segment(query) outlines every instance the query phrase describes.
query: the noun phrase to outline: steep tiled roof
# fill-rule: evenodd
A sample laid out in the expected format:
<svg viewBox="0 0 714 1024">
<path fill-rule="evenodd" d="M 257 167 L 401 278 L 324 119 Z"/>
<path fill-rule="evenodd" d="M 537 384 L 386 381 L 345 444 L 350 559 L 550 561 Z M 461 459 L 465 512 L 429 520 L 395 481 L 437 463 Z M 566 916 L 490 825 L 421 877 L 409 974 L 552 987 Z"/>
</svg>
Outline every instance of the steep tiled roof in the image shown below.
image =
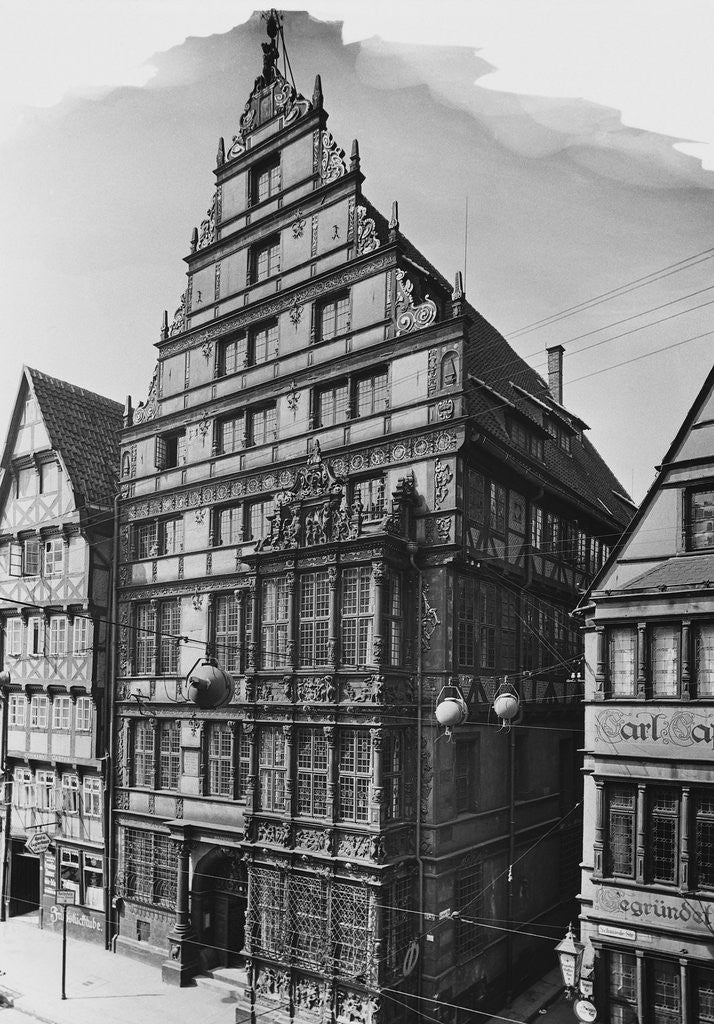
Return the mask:
<svg viewBox="0 0 714 1024">
<path fill-rule="evenodd" d="M 26 368 L 53 448 L 61 453 L 77 500 L 80 504 L 109 507 L 114 499 L 119 470 L 119 432 L 122 426 L 123 406 L 110 399 L 55 378 L 31 368 Z"/>
<path fill-rule="evenodd" d="M 629 496 L 588 439 L 579 429 L 580 421 L 573 415 L 572 423 L 573 433 L 570 455 L 551 441 L 546 441 L 545 465 L 529 459 L 528 470 L 562 495 L 586 501 L 603 517 L 615 520 L 622 529 L 631 519 L 636 507 L 627 500 Z M 466 372 L 496 390 L 524 416 L 532 422 L 543 422 L 538 413 L 538 405 L 530 402 L 522 390 L 547 406 L 552 402 L 547 384 L 533 368 L 518 356 L 501 334 L 474 309 L 467 305 L 467 313 L 472 320 L 466 356 Z M 524 463 L 526 458 L 512 443 L 506 428 L 503 403 L 499 403 L 490 391 L 474 381 L 466 396 L 469 413 L 492 439 L 513 449 L 515 458 Z M 568 413 L 558 408 L 558 419 L 565 419 Z"/>
<path fill-rule="evenodd" d="M 670 589 L 687 588 L 698 585 L 710 587 L 714 584 L 714 554 L 699 554 L 690 556 L 669 558 L 663 563 L 630 581 L 619 589 L 626 590 L 645 590 L 665 588 Z"/>
</svg>

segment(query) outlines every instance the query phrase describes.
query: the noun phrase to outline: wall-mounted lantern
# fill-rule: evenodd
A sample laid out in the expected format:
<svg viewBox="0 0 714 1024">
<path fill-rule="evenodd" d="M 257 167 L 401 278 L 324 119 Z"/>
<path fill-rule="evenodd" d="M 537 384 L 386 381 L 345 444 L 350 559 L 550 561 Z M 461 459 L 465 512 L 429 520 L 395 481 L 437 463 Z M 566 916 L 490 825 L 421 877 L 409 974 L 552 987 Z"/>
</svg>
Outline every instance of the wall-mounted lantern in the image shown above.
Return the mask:
<svg viewBox="0 0 714 1024">
<path fill-rule="evenodd" d="M 577 940 L 573 931 L 571 923 L 565 936 L 556 947 L 564 986 L 566 990 L 566 997 L 571 1000 L 578 988 L 584 949 L 584 944 Z"/>
</svg>

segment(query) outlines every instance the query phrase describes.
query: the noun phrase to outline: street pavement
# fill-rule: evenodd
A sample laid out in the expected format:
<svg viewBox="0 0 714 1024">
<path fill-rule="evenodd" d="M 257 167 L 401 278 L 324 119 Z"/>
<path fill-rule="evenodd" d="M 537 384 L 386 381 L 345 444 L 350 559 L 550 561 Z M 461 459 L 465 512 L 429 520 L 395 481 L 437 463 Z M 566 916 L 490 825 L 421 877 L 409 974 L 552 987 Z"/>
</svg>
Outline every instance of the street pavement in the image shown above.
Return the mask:
<svg viewBox="0 0 714 1024">
<path fill-rule="evenodd" d="M 4 1003 L 3 995 L 13 1003 L 13 1008 L 0 1008 L 0 1024 L 28 1024 L 28 1017 L 50 1024 L 155 1024 L 162 1021 L 183 1024 L 235 1024 L 237 1000 L 228 988 L 191 987 L 180 989 L 163 984 L 160 970 L 104 950 L 103 946 L 67 938 L 66 1001 L 61 1001 L 61 935 L 37 927 L 34 918 L 12 918 L 0 925 L 0 1005 Z"/>
</svg>

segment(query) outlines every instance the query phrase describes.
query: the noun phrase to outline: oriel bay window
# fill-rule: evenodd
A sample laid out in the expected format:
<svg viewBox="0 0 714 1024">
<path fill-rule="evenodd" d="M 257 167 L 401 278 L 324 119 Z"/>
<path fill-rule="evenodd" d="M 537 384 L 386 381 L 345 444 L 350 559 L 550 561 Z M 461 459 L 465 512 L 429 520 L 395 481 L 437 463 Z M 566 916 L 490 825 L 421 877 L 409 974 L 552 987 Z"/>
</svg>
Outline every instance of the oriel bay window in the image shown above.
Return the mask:
<svg viewBox="0 0 714 1024">
<path fill-rule="evenodd" d="M 371 745 L 369 729 L 343 729 L 340 734 L 338 769 L 339 815 L 342 821 L 364 822 L 369 819 L 369 788 L 372 774 L 371 767 Z"/>
<path fill-rule="evenodd" d="M 607 673 L 606 695 L 613 698 L 637 696 L 642 699 L 662 700 L 693 697 L 702 698 L 714 696 L 714 624 L 710 621 L 687 621 L 681 622 L 614 624 L 600 634 L 601 649 Z"/>
<path fill-rule="evenodd" d="M 630 879 L 642 884 L 652 883 L 689 889 L 714 889 L 714 789 L 613 782 L 599 783 L 598 788 L 604 809 L 602 816 L 604 849 L 602 876 Z M 638 848 L 646 850 L 644 859 L 636 857 Z"/>
</svg>

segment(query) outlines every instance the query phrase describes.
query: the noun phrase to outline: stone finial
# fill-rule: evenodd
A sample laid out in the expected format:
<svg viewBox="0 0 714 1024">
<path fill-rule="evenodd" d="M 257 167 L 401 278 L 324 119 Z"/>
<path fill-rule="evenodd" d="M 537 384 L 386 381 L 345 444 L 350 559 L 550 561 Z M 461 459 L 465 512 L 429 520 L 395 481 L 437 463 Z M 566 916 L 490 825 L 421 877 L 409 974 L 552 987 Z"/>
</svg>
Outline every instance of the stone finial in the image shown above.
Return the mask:
<svg viewBox="0 0 714 1024">
<path fill-rule="evenodd" d="M 389 241 L 395 241 L 399 228 L 398 203 L 395 199 L 392 204 L 391 216 L 388 227 L 389 227 Z"/>
<path fill-rule="evenodd" d="M 127 395 L 123 414 L 123 419 L 124 427 L 129 427 L 133 425 L 133 410 L 132 399 L 130 395 Z"/>
<path fill-rule="evenodd" d="M 317 110 L 321 110 L 323 107 L 323 94 L 320 74 L 317 74 L 315 80 L 314 89 L 312 99 L 313 107 Z"/>
<path fill-rule="evenodd" d="M 360 165 L 359 144 L 357 139 L 353 139 L 350 159 L 350 171 L 357 171 L 360 169 Z"/>
<path fill-rule="evenodd" d="M 197 227 L 194 227 L 192 232 L 190 245 L 190 249 L 191 253 L 196 252 L 198 245 L 198 231 Z"/>
<path fill-rule="evenodd" d="M 168 338 L 169 325 L 168 324 L 168 311 L 164 310 L 161 330 L 160 333 L 160 340 L 163 341 Z"/>
<path fill-rule="evenodd" d="M 222 166 L 225 162 L 225 146 L 224 137 L 219 138 L 217 153 L 217 165 L 218 167 Z"/>
<path fill-rule="evenodd" d="M 463 276 L 461 271 L 457 271 L 455 275 L 455 281 L 452 296 L 452 315 L 455 317 L 461 316 L 463 312 L 464 295 L 463 280 Z"/>
</svg>

